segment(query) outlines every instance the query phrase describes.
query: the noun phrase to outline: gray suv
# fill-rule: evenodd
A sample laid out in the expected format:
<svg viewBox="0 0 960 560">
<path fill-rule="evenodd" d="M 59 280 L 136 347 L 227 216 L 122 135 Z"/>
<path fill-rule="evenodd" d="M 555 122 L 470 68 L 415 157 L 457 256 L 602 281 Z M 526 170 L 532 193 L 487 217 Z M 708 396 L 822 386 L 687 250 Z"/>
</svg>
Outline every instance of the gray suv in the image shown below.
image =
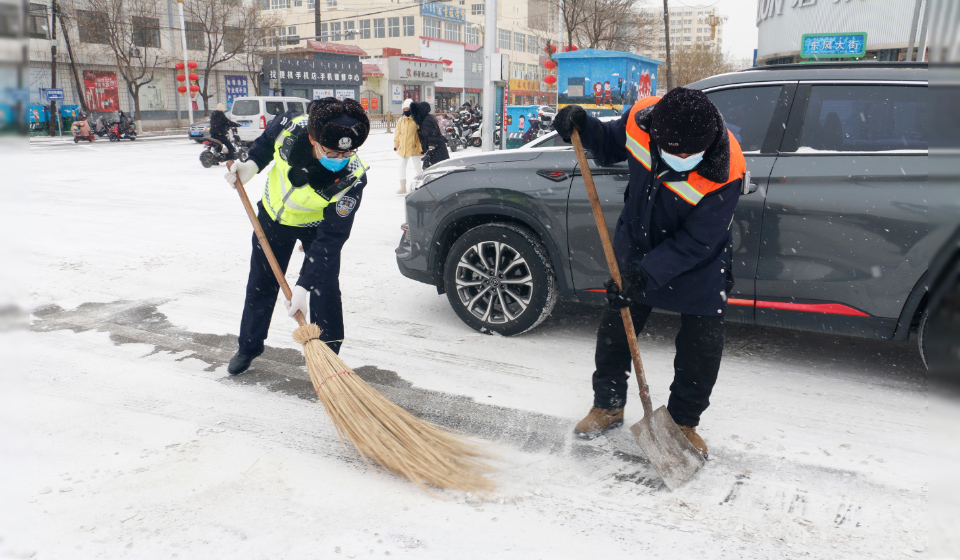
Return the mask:
<svg viewBox="0 0 960 560">
<path fill-rule="evenodd" d="M 952 179 L 932 179 L 928 172 L 929 110 L 926 64 L 829 63 L 767 67 L 717 76 L 687 86 L 706 91 L 741 144 L 752 179 L 741 197 L 733 224 L 735 288 L 728 301 L 727 320 L 872 338 L 902 339 L 919 330 L 922 349 L 928 288 L 927 273 L 932 257 L 960 223 L 960 186 Z M 534 327 L 548 317 L 558 297 L 603 304 L 603 283 L 609 276 L 587 196 L 571 147 L 553 133 L 521 149 L 448 160 L 420 174 L 419 188 L 406 198 L 407 223 L 396 254 L 399 268 L 406 277 L 437 286 L 463 321 L 475 329 L 514 335 Z M 611 235 L 621 211 L 628 175 L 626 162 L 592 169 Z"/>
</svg>

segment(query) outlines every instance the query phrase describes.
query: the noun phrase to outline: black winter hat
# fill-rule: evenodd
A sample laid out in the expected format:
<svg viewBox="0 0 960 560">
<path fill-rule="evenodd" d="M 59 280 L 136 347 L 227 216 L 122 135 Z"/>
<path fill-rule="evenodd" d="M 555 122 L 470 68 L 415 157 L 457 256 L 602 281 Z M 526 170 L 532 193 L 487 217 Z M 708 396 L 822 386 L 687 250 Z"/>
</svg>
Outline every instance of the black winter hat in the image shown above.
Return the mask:
<svg viewBox="0 0 960 560">
<path fill-rule="evenodd" d="M 716 138 L 719 132 L 717 109 L 702 91 L 678 87 L 666 94 L 655 106 L 651 115 L 650 135 L 662 150 L 671 154 L 694 154 L 707 150 Z"/>
<path fill-rule="evenodd" d="M 359 102 L 349 98 L 342 101 L 332 97 L 318 100 L 310 104 L 309 112 L 308 133 L 324 147 L 328 149 L 346 151 L 355 150 L 363 144 L 368 136 L 370 125 L 365 111 Z"/>
</svg>

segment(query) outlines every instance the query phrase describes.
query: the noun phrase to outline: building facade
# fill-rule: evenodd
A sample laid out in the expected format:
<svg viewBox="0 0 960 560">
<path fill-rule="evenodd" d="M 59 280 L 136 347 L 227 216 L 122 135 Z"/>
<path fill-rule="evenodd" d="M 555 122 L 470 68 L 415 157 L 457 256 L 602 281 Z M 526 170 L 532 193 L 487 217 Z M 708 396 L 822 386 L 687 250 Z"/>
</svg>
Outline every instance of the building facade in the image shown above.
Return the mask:
<svg viewBox="0 0 960 560">
<path fill-rule="evenodd" d="M 386 110 L 392 109 L 393 86 L 404 78 L 389 75 L 389 69 L 377 61 L 394 58 L 395 51 L 409 58 L 438 61 L 442 64 L 440 77 L 435 84 L 405 82 L 411 94 L 417 94 L 422 100 L 433 99 L 432 103 L 442 110 L 458 107 L 463 101 L 480 102 L 482 91 L 485 3 L 481 0 L 454 0 L 450 2 L 428 2 L 401 4 L 385 0 L 321 0 L 321 40 L 352 44 L 369 53 L 371 59 L 364 62 L 376 65 L 392 85 L 386 88 L 378 76 L 367 76 L 367 87 L 377 86 L 377 91 L 385 96 Z M 556 17 L 549 17 L 549 5 L 541 0 L 501 0 L 498 6 L 497 52 L 509 58 L 507 80 L 524 80 L 526 86 L 536 83 L 536 89 L 524 89 L 525 99 L 545 102 L 556 94 L 547 91 L 542 79 L 546 72 L 541 63 L 545 38 L 556 36 Z M 275 31 L 275 35 L 307 37 L 315 35 L 314 3 L 307 0 L 261 0 L 263 9 L 281 17 L 284 24 Z"/>
<path fill-rule="evenodd" d="M 689 7 L 676 5 L 670 9 L 670 40 L 673 51 L 690 49 L 697 45 L 707 45 L 722 51 L 723 39 L 723 17 L 718 14 L 715 7 L 704 5 Z M 651 46 L 640 50 L 639 54 L 653 59 L 666 60 L 666 34 L 662 24 L 663 10 L 651 11 L 656 15 L 656 19 L 660 24 Z M 708 19 L 711 15 L 720 19 L 712 35 Z"/>
<path fill-rule="evenodd" d="M 903 0 L 865 0 L 838 2 L 830 0 L 799 0 L 791 2 L 780 0 L 758 0 L 756 20 L 758 31 L 757 65 L 781 64 L 822 59 L 848 58 L 892 61 L 905 60 L 916 2 Z"/>
</svg>

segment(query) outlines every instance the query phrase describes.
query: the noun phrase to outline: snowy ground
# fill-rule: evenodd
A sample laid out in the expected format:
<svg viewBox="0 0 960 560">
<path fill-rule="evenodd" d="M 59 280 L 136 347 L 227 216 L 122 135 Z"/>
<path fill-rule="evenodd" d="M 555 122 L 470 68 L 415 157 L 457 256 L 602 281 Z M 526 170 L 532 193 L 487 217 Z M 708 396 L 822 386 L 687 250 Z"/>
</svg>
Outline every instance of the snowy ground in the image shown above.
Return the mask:
<svg viewBox="0 0 960 560">
<path fill-rule="evenodd" d="M 695 481 L 672 494 L 663 487 L 626 430 L 591 444 L 572 439 L 571 427 L 590 408 L 593 347 L 598 309 L 565 303 L 539 329 L 514 339 L 477 334 L 461 322 L 434 288 L 402 278 L 393 259 L 403 212 L 390 136 L 377 131 L 362 149 L 372 177 L 344 256 L 341 275 L 348 337 L 341 356 L 393 400 L 449 425 L 489 438 L 496 456 L 498 491 L 484 499 L 450 492 L 424 493 L 407 482 L 368 467 L 341 444 L 311 391 L 286 313 L 275 314 L 268 351 L 244 376 L 228 377 L 224 365 L 234 350 L 250 253 L 250 226 L 221 168 L 202 169 L 197 145 L 180 138 L 89 144 L 36 143 L 22 155 L 32 172 L 29 182 L 16 185 L 2 211 L 19 239 L 29 239 L 29 268 L 16 274 L 7 268 L 4 300 L 33 315 L 5 312 L 0 320 L 5 385 L 0 393 L 0 481 L 0 536 L 0 557 L 49 559 L 74 558 L 516 558 L 894 558 L 924 557 L 927 549 L 927 399 L 925 375 L 913 345 L 731 325 L 719 383 L 700 430 L 711 448 L 711 460 Z M 674 317 L 657 315 L 640 341 L 655 403 L 665 403 L 672 372 Z M 643 416 L 636 397 L 627 407 L 628 424 Z M 264 173 L 248 190 L 259 197 Z"/>
</svg>

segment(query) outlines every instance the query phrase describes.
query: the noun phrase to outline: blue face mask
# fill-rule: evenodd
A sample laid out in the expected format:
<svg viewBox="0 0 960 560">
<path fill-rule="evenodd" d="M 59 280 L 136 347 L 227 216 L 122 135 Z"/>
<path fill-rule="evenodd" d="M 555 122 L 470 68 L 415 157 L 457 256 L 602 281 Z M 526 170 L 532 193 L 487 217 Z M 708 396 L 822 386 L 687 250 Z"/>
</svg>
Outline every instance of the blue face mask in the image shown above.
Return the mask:
<svg viewBox="0 0 960 560">
<path fill-rule="evenodd" d="M 694 154 L 686 158 L 682 158 L 665 152 L 661 148 L 660 152 L 662 160 L 671 168 L 678 172 L 685 172 L 693 170 L 703 160 L 705 152 Z"/>
<path fill-rule="evenodd" d="M 338 172 L 342 170 L 349 162 L 349 158 L 330 158 L 325 155 L 322 155 L 319 161 L 324 167 L 333 172 Z"/>
</svg>

